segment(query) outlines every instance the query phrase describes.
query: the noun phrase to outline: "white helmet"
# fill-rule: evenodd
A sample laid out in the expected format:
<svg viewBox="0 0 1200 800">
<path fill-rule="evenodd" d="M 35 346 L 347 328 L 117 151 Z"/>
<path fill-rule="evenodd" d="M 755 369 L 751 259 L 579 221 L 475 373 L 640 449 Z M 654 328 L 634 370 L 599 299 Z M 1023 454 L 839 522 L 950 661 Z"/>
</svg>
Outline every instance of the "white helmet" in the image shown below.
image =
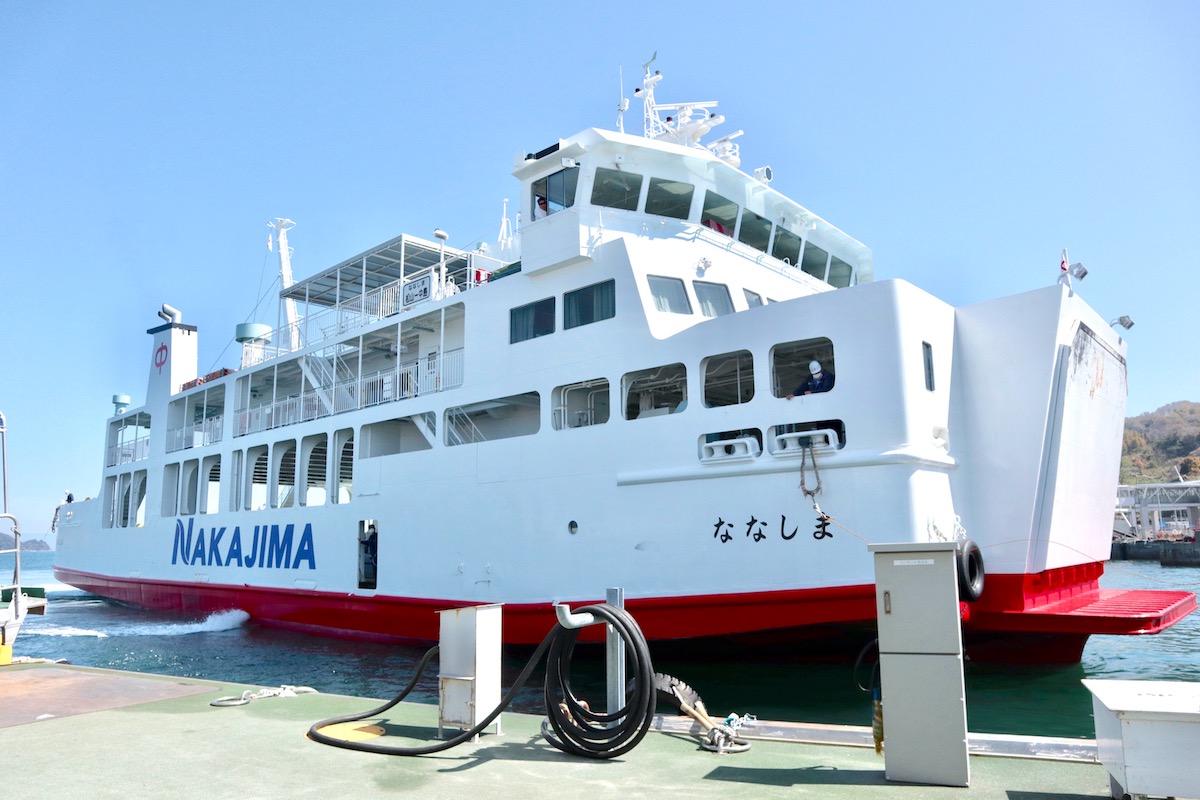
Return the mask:
<svg viewBox="0 0 1200 800">
<path fill-rule="evenodd" d="M 809 368 L 811 373 L 815 375 L 821 373 L 822 369 L 821 364 L 817 361 L 810 361 Z"/>
</svg>

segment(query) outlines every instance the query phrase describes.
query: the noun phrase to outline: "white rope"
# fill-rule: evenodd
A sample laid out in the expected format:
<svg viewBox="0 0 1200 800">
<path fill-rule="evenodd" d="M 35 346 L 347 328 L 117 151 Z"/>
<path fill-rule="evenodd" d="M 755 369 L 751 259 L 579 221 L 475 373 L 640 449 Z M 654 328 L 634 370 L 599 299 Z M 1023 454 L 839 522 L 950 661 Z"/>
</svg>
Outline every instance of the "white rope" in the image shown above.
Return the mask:
<svg viewBox="0 0 1200 800">
<path fill-rule="evenodd" d="M 283 685 L 278 688 L 266 688 L 256 691 L 246 690 L 239 696 L 230 696 L 219 698 L 210 702 L 211 706 L 219 707 L 236 706 L 248 704 L 252 700 L 270 697 L 294 697 L 300 694 L 318 693 L 318 691 L 310 687 Z"/>
</svg>

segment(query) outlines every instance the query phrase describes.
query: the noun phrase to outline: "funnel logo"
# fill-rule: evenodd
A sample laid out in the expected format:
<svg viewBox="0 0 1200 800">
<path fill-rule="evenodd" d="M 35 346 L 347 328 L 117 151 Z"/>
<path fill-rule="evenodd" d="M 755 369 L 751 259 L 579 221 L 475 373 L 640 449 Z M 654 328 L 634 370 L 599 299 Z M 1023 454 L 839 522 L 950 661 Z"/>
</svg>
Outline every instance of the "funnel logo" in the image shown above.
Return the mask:
<svg viewBox="0 0 1200 800">
<path fill-rule="evenodd" d="M 158 370 L 159 374 L 161 374 L 162 367 L 166 364 L 168 356 L 168 347 L 164 342 L 155 350 L 154 357 L 154 365 Z"/>
</svg>

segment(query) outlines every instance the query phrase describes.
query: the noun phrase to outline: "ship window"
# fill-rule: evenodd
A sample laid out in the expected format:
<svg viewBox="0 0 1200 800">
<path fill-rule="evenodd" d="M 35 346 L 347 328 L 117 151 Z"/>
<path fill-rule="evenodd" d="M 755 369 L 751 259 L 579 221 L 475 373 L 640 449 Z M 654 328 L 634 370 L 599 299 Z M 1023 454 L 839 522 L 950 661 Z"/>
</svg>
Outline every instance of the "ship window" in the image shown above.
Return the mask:
<svg viewBox="0 0 1200 800">
<path fill-rule="evenodd" d="M 853 268 L 850 264 L 835 256 L 832 256 L 830 262 L 828 282 L 836 288 L 844 288 L 852 285 L 853 272 Z"/>
<path fill-rule="evenodd" d="M 202 462 L 202 471 L 204 478 L 201 488 L 202 494 L 199 512 L 206 514 L 220 513 L 220 490 L 221 462 L 219 454 L 204 458 Z"/>
<path fill-rule="evenodd" d="M 361 455 L 364 459 L 433 449 L 432 445 L 422 428 L 433 434 L 435 430 L 432 426 L 434 418 L 431 413 L 417 416 L 385 420 L 363 426 L 361 434 L 362 440 Z"/>
<path fill-rule="evenodd" d="M 636 211 L 643 177 L 637 174 L 599 167 L 596 170 L 591 199 L 592 205 Z"/>
<path fill-rule="evenodd" d="M 333 496 L 334 503 L 343 504 L 351 502 L 353 491 L 354 455 L 354 433 L 352 429 L 343 429 L 335 432 L 334 436 L 337 479 L 336 492 Z"/>
<path fill-rule="evenodd" d="M 186 515 L 194 515 L 197 511 L 198 492 L 199 482 L 199 462 L 195 460 L 188 460 L 183 463 L 183 488 L 180 513 Z"/>
<path fill-rule="evenodd" d="M 653 368 L 627 373 L 622 380 L 626 419 L 640 419 L 682 412 L 687 406 L 687 385 L 686 368 L 680 362 Z"/>
<path fill-rule="evenodd" d="M 250 511 L 265 509 L 267 504 L 268 469 L 269 462 L 268 455 L 268 448 L 264 445 L 248 448 L 246 459 L 248 467 L 245 479 L 247 488 L 244 497 L 245 508 Z"/>
<path fill-rule="evenodd" d="M 275 444 L 276 475 L 275 490 L 272 500 L 272 507 L 281 508 L 287 508 L 295 505 L 296 459 L 296 449 L 294 440 Z"/>
<path fill-rule="evenodd" d="M 545 216 L 570 207 L 574 204 L 579 171 L 577 167 L 572 167 L 560 171 L 532 183 L 530 218 L 536 221 Z M 537 198 L 546 197 L 548 208 L 544 211 L 538 208 Z"/>
<path fill-rule="evenodd" d="M 310 506 L 325 505 L 327 496 L 327 469 L 328 447 L 326 434 L 307 437 L 303 440 L 302 447 L 303 457 L 307 467 L 303 470 L 304 482 L 300 495 L 301 505 Z"/>
<path fill-rule="evenodd" d="M 770 243 L 771 221 L 747 209 L 742 212 L 741 226 L 738 233 L 739 240 L 761 251 L 766 252 Z"/>
<path fill-rule="evenodd" d="M 551 297 L 510 310 L 510 343 L 515 343 L 550 334 L 555 331 L 555 298 Z"/>
<path fill-rule="evenodd" d="M 836 367 L 832 342 L 827 338 L 817 338 L 778 344 L 771 350 L 773 390 L 776 397 L 784 397 L 795 392 L 810 376 L 810 363 L 816 360 L 821 366 L 822 370 L 836 376 Z"/>
<path fill-rule="evenodd" d="M 552 422 L 555 430 L 574 428 L 606 423 L 610 415 L 610 385 L 607 379 L 600 378 L 557 387 L 554 391 L 554 406 L 552 416 Z"/>
<path fill-rule="evenodd" d="M 826 270 L 826 265 L 829 254 L 823 249 L 808 241 L 804 249 L 801 265 L 804 272 L 821 280 L 825 280 Z"/>
<path fill-rule="evenodd" d="M 650 275 L 646 277 L 653 296 L 656 310 L 673 313 L 688 314 L 693 313 L 682 279 Z"/>
<path fill-rule="evenodd" d="M 701 312 L 705 317 L 715 317 L 735 313 L 728 287 L 723 284 L 695 281 L 694 286 Z"/>
<path fill-rule="evenodd" d="M 564 294 L 564 330 L 615 317 L 615 280 L 608 280 Z"/>
<path fill-rule="evenodd" d="M 445 413 L 445 442 L 448 447 L 536 434 L 540 427 L 540 395 L 536 392 L 528 392 L 520 395 L 504 397 L 447 409 Z"/>
<path fill-rule="evenodd" d="M 764 304 L 762 298 L 759 294 L 747 289 L 743 289 L 748 308 L 760 307 Z"/>
<path fill-rule="evenodd" d="M 736 203 L 711 191 L 706 192 L 701 218 L 701 224 L 721 233 L 732 236 L 734 232 L 739 208 Z"/>
<path fill-rule="evenodd" d="M 679 219 L 685 219 L 689 216 L 694 190 L 694 185 L 687 183 L 656 178 L 650 178 L 645 210 L 647 213 Z"/>
<path fill-rule="evenodd" d="M 799 236 L 784 228 L 777 227 L 771 252 L 772 256 L 793 266 L 798 266 L 800 261 L 800 253 L 802 242 Z"/>
<path fill-rule="evenodd" d="M 922 342 L 925 383 L 925 388 L 929 391 L 935 391 L 933 356 L 932 347 L 928 342 Z"/>
<path fill-rule="evenodd" d="M 749 351 L 744 350 L 710 357 L 703 362 L 704 386 L 704 402 L 707 407 L 726 406 L 749 402 L 754 397 L 754 378 L 753 357 Z"/>
</svg>

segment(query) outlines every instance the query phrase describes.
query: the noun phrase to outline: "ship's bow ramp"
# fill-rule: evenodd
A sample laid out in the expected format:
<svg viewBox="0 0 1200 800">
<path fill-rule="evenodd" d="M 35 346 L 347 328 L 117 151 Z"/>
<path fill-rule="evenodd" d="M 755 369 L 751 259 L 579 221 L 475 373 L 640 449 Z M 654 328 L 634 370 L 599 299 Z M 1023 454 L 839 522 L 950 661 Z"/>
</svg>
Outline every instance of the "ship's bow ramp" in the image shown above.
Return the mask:
<svg viewBox="0 0 1200 800">
<path fill-rule="evenodd" d="M 981 544 L 989 578 L 978 621 L 989 627 L 1006 627 L 1000 616 L 1015 613 L 1044 617 L 1044 631 L 1143 633 L 1163 629 L 1195 608 L 1195 596 L 1185 592 L 1102 591 L 1097 583 L 1109 554 L 1127 396 L 1126 344 L 1087 304 L 1064 285 L 1056 286 L 956 309 L 950 442 L 959 467 L 950 478 L 955 502 L 968 536 Z"/>
<path fill-rule="evenodd" d="M 969 535 L 988 548 L 988 571 L 1035 573 L 1051 568 L 1108 559 L 1127 391 L 1124 342 L 1084 303 L 1061 285 L 957 309 L 953 374 L 951 442 L 960 466 L 954 478 L 957 506 Z"/>
</svg>

